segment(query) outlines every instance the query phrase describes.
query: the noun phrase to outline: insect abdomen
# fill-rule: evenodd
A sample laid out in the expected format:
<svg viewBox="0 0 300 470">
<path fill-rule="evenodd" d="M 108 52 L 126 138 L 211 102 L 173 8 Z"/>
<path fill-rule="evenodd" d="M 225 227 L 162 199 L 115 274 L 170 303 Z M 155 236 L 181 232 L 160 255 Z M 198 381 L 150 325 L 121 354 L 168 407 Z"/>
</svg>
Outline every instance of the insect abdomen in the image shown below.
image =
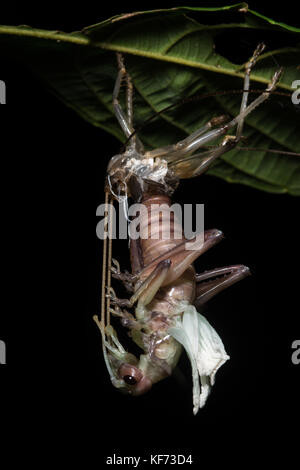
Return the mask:
<svg viewBox="0 0 300 470">
<path fill-rule="evenodd" d="M 143 198 L 142 203 L 147 208 L 147 218 L 141 218 L 140 225 L 141 246 L 143 258 L 144 266 L 146 266 L 159 256 L 164 254 L 183 241 L 183 234 L 182 227 L 172 209 L 171 208 L 171 199 L 166 195 L 158 194 L 160 195 L 151 195 L 147 197 L 147 195 Z"/>
</svg>

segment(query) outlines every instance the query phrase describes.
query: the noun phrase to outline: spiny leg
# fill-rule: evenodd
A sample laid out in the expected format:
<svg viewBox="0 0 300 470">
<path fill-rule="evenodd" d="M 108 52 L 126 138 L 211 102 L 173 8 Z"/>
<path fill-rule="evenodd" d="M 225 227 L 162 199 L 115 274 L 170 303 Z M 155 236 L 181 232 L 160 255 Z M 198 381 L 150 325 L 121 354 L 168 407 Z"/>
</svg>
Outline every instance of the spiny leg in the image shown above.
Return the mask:
<svg viewBox="0 0 300 470">
<path fill-rule="evenodd" d="M 271 81 L 265 91 L 249 105 L 247 107 L 247 102 L 249 87 L 249 85 L 247 90 L 247 82 L 248 78 L 246 78 L 246 90 L 243 95 L 241 110 L 237 116 L 228 123 L 210 131 L 203 133 L 203 128 L 197 130 L 192 134 L 181 141 L 174 145 L 148 152 L 144 155 L 149 158 L 153 156 L 168 154 L 168 159 L 175 160 L 175 158 L 179 159 L 189 155 L 218 137 L 219 137 L 225 134 L 232 128 L 240 124 L 239 134 L 241 132 L 242 126 L 245 118 L 258 106 L 268 98 L 276 86 L 282 73 L 282 69 L 279 69 L 274 75 Z M 259 46 L 250 62 L 246 76 L 249 75 L 252 67 L 263 47 Z M 237 143 L 240 136 L 231 138 Z"/>
<path fill-rule="evenodd" d="M 281 70 L 276 71 L 270 83 L 264 92 L 227 124 L 223 125 L 216 129 L 212 130 L 190 142 L 189 137 L 181 142 L 182 150 L 181 148 L 180 155 L 182 157 L 192 153 L 201 147 L 202 147 L 213 140 L 225 134 L 234 127 L 240 122 L 244 120 L 246 116 L 250 114 L 253 110 L 268 98 L 276 86 L 282 73 L 282 68 Z"/>
<path fill-rule="evenodd" d="M 112 277 L 116 279 L 121 281 L 127 291 L 131 293 L 134 292 L 133 284 L 136 279 L 136 276 L 131 274 L 127 271 L 121 272 L 119 263 L 116 259 L 112 258 L 112 268 L 111 266 Z"/>
<path fill-rule="evenodd" d="M 195 239 L 187 241 L 180 251 L 169 257 L 172 263 L 170 270 L 161 286 L 164 286 L 168 285 L 177 280 L 196 259 L 218 243 L 223 239 L 224 235 L 220 230 L 212 229 L 214 230 L 208 230 L 204 232 L 204 239 L 202 233 L 198 238 L 196 235 Z"/>
<path fill-rule="evenodd" d="M 110 312 L 113 316 L 118 317 L 120 318 L 122 326 L 126 327 L 130 329 L 140 330 L 144 326 L 142 322 L 135 319 L 135 318 L 131 313 L 124 309 L 122 309 L 117 305 L 115 305 L 114 308 L 110 308 Z M 110 291 L 113 296 L 113 298 L 116 298 L 115 291 L 111 288 L 110 287 Z"/>
<path fill-rule="evenodd" d="M 263 51 L 265 49 L 265 45 L 262 43 L 260 43 L 255 50 L 253 55 L 247 63 L 246 65 L 245 72 L 244 82 L 242 100 L 240 109 L 240 113 L 241 113 L 246 109 L 248 101 L 250 82 L 250 77 L 251 71 L 257 60 L 259 56 Z M 244 122 L 244 118 L 238 123 L 236 135 L 237 140 L 241 139 Z"/>
<path fill-rule="evenodd" d="M 133 87 L 130 75 L 126 72 L 126 83 L 127 85 L 126 90 L 126 94 L 127 114 L 127 118 L 130 126 L 132 127 L 133 125 Z M 133 141 L 135 138 L 135 134 L 132 138 Z"/>
<path fill-rule="evenodd" d="M 186 239 L 174 248 L 165 252 L 142 269 L 142 270 L 139 274 L 139 279 L 144 280 L 152 273 L 157 263 L 167 260 L 171 260 L 171 265 L 166 277 L 161 285 L 163 286 L 167 285 L 179 278 L 188 267 L 202 254 L 222 240 L 223 236 L 222 232 L 213 228 L 212 230 L 208 230 L 190 240 L 186 240 Z"/>
<path fill-rule="evenodd" d="M 135 278 L 140 280 L 140 285 L 130 299 L 121 299 L 117 298 L 112 288 L 107 295 L 110 295 L 111 303 L 120 307 L 126 307 L 131 308 L 138 300 L 138 307 L 141 305 L 147 305 L 154 297 L 160 287 L 167 285 L 179 278 L 185 271 L 198 257 L 220 241 L 223 237 L 222 231 L 217 230 L 209 230 L 204 232 L 204 236 L 196 237 L 191 240 L 185 240 L 173 249 L 169 250 L 144 268 Z"/>
<path fill-rule="evenodd" d="M 171 264 L 170 260 L 166 259 L 158 263 L 149 275 L 141 283 L 136 292 L 132 295 L 130 299 L 118 299 L 115 295 L 114 291 L 110 288 L 110 293 L 111 303 L 116 305 L 120 307 L 127 307 L 131 308 L 138 300 L 138 306 L 140 304 L 147 305 L 153 298 L 162 284 L 166 276 Z"/>
<path fill-rule="evenodd" d="M 214 117 L 203 126 L 195 131 L 184 140 L 172 145 L 165 146 L 146 152 L 145 153 L 145 158 L 149 158 L 164 157 L 169 163 L 180 158 L 180 154 L 184 145 L 182 142 L 192 142 L 196 138 L 201 136 L 211 129 L 224 123 L 228 121 L 229 117 L 225 115 L 220 115 L 222 116 Z"/>
<path fill-rule="evenodd" d="M 121 54 L 117 53 L 117 58 L 119 70 L 115 84 L 113 92 L 113 105 L 115 114 L 122 129 L 124 133 L 127 138 L 131 135 L 133 131 L 132 124 L 128 120 L 124 114 L 119 101 L 119 96 L 121 84 L 123 79 L 126 75 L 126 71 Z"/>
<path fill-rule="evenodd" d="M 130 126 L 133 130 L 133 133 L 130 139 L 128 144 L 128 148 L 135 150 L 137 146 L 138 151 L 143 151 L 143 146 L 140 140 L 139 140 L 133 127 L 133 86 L 132 81 L 130 76 L 127 71 L 126 74 L 126 100 L 127 116 L 128 122 Z"/>
<path fill-rule="evenodd" d="M 205 152 L 197 153 L 189 157 L 181 159 L 169 164 L 169 166 L 181 179 L 188 178 L 196 177 L 205 172 L 212 163 L 215 160 L 225 153 L 232 149 L 236 144 L 236 140 L 228 137 L 225 137 L 220 145 L 213 149 Z"/>
<path fill-rule="evenodd" d="M 147 305 L 153 298 L 159 289 L 161 287 L 169 284 L 180 277 L 183 273 L 198 257 L 220 241 L 223 237 L 222 231 L 217 230 L 209 230 L 204 232 L 204 236 L 196 237 L 191 240 L 185 240 L 179 245 L 175 249 L 169 250 L 144 268 L 140 273 L 136 275 L 136 279 L 139 279 L 140 285 L 130 299 L 121 299 L 117 298 L 112 288 L 107 295 L 110 295 L 111 303 L 120 307 L 126 307 L 131 308 L 138 300 L 138 307 L 141 305 Z"/>
<path fill-rule="evenodd" d="M 249 268 L 243 265 L 235 265 L 231 266 L 213 269 L 200 274 L 196 274 L 196 282 L 198 283 L 196 289 L 196 299 L 194 303 L 198 307 L 204 304 L 209 300 L 220 292 L 246 277 L 251 274 Z M 208 281 L 203 283 L 206 279 Z M 220 277 L 215 279 L 211 278 Z"/>
<path fill-rule="evenodd" d="M 126 70 L 122 56 L 120 53 L 117 53 L 117 58 L 119 70 L 115 84 L 113 94 L 113 105 L 116 116 L 120 125 L 127 139 L 133 134 L 132 138 L 130 140 L 129 147 L 135 149 L 137 143 L 140 151 L 144 147 L 136 135 L 133 126 L 133 109 L 132 102 L 133 88 L 130 76 L 129 75 Z M 119 96 L 121 84 L 124 78 L 126 78 L 127 89 L 126 91 L 127 113 L 127 118 L 123 111 L 119 102 Z"/>
<path fill-rule="evenodd" d="M 186 159 L 186 163 L 184 164 L 183 159 L 173 163 L 172 168 L 178 177 L 181 178 L 191 177 L 191 171 L 193 176 L 197 176 L 204 172 L 215 159 L 229 150 L 236 146 L 239 140 L 236 136 L 225 136 L 221 144 L 211 151 L 195 154 Z M 268 86 L 264 92 L 249 105 L 237 116 L 228 123 L 208 133 L 185 147 L 181 153 L 182 157 L 202 146 L 215 138 L 227 133 L 229 129 L 244 121 L 245 117 L 249 114 L 260 104 L 267 99 L 272 91 L 276 86 L 282 72 L 282 68 L 274 74 L 272 81 Z M 199 164 L 197 167 L 197 161 L 198 160 Z"/>
</svg>

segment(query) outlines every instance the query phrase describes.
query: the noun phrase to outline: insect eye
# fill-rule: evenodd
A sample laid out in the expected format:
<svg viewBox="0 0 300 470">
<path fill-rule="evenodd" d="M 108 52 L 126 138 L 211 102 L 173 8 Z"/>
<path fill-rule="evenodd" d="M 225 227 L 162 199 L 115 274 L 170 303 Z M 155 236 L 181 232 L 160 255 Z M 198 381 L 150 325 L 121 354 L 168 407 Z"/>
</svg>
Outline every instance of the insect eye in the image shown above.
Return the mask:
<svg viewBox="0 0 300 470">
<path fill-rule="evenodd" d="M 130 375 L 126 375 L 123 377 L 123 381 L 124 380 L 126 384 L 131 385 L 135 385 L 137 382 L 136 378 Z"/>
</svg>

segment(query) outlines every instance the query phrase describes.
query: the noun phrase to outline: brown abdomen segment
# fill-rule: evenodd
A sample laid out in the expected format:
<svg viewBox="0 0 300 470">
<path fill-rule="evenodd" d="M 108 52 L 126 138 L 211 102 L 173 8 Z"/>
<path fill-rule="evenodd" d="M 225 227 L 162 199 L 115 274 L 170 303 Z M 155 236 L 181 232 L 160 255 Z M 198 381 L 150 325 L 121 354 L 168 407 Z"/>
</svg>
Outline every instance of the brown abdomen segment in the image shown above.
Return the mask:
<svg viewBox="0 0 300 470">
<path fill-rule="evenodd" d="M 184 238 L 181 224 L 174 213 L 171 209 L 171 201 L 168 196 L 160 194 L 161 195 L 145 195 L 141 203 L 147 208 L 147 217 L 141 217 L 140 230 L 140 241 L 144 267 L 151 263 L 154 259 L 164 254 L 182 242 Z"/>
</svg>

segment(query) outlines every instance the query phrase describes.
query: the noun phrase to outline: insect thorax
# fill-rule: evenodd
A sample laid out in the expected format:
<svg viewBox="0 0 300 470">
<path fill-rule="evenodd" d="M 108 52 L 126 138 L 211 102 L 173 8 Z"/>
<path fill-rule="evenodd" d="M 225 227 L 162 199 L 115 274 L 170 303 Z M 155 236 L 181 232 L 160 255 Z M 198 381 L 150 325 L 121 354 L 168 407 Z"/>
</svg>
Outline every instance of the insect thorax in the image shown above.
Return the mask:
<svg viewBox="0 0 300 470">
<path fill-rule="evenodd" d="M 110 162 L 107 171 L 107 180 L 106 185 L 111 193 L 116 197 L 124 195 L 133 197 L 134 200 L 141 201 L 142 197 L 147 193 L 156 194 L 163 194 L 171 196 L 178 185 L 179 179 L 169 168 L 166 160 L 159 158 L 145 158 L 144 155 L 134 151 L 126 151 L 125 153 L 113 156 Z"/>
</svg>

